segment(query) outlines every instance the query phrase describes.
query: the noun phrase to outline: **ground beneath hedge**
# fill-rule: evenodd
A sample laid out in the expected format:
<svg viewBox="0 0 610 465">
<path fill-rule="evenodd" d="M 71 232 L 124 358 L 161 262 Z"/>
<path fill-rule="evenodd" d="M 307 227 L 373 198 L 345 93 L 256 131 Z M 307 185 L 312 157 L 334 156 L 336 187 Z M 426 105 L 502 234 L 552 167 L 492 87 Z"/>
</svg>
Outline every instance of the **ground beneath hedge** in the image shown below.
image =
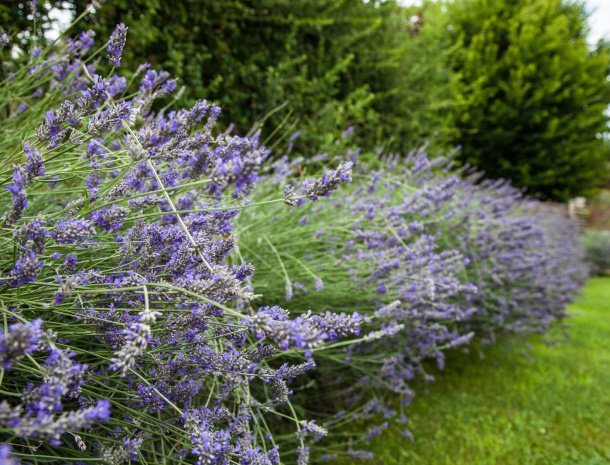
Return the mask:
<svg viewBox="0 0 610 465">
<path fill-rule="evenodd" d="M 414 443 L 403 440 L 398 431 L 389 432 L 375 444 L 378 461 L 385 465 L 548 465 L 601 465 L 610 463 L 610 278 L 597 278 L 590 281 L 583 293 L 571 307 L 569 338 L 555 345 L 548 345 L 540 338 L 532 339 L 529 351 L 500 344 L 484 351 L 484 359 L 480 360 L 480 354 L 455 354 L 447 363 L 447 370 L 437 376 L 437 380 L 418 396 L 410 409 L 410 425 L 415 435 Z M 551 336 L 564 337 L 558 327 Z"/>
</svg>

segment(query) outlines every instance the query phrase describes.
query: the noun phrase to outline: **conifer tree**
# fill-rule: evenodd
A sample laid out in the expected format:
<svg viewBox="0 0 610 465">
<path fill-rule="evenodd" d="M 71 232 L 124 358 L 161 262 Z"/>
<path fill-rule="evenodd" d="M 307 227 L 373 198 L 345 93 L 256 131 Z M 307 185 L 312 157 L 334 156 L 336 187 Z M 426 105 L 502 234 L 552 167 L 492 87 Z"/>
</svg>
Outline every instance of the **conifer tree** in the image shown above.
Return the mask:
<svg viewBox="0 0 610 465">
<path fill-rule="evenodd" d="M 587 17 L 581 4 L 560 0 L 460 0 L 449 4 L 447 29 L 459 46 L 451 61 L 452 67 L 459 76 L 461 90 L 455 98 L 454 116 L 457 133 L 455 142 L 462 145 L 461 160 L 484 169 L 488 176 L 510 178 L 516 185 L 526 187 L 528 193 L 544 198 L 564 200 L 570 197 L 588 193 L 607 173 L 610 152 L 605 137 L 608 127 L 607 107 L 610 103 L 609 50 L 606 44 L 591 45 L 587 43 Z"/>
</svg>

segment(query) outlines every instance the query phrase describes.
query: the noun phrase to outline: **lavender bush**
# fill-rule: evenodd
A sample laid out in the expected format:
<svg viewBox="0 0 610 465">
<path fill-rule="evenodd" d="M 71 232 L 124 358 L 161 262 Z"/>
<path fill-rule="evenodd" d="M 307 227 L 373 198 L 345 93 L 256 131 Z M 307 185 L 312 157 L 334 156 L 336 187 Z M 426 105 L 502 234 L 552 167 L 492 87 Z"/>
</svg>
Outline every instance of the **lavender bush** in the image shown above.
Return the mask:
<svg viewBox="0 0 610 465">
<path fill-rule="evenodd" d="M 304 202 L 290 210 L 277 209 L 274 215 L 254 209 L 243 212 L 236 232 L 241 256 L 251 257 L 258 270 L 252 280 L 253 290 L 276 302 L 283 298 L 296 310 L 352 309 L 363 315 L 362 341 L 357 344 L 338 344 L 318 354 L 318 368 L 312 377 L 318 394 L 307 393 L 296 401 L 335 436 L 335 449 L 325 443 L 318 453 L 329 460 L 347 453 L 353 459 L 370 459 L 365 444 L 394 422 L 403 425 L 405 437 L 410 437 L 404 408 L 413 399 L 413 381 L 418 377 L 430 382 L 433 378 L 427 368 L 432 360 L 442 369 L 447 348 L 467 348 L 472 341 L 490 343 L 500 334 L 542 332 L 565 315 L 565 307 L 583 283 L 586 276 L 576 227 L 566 218 L 548 214 L 537 203 L 527 200 L 506 182 L 477 182 L 479 175 L 456 171 L 446 159 L 428 157 L 423 149 L 404 157 L 381 156 L 356 165 L 353 185 L 327 201 L 313 204 Z M 257 189 L 261 200 L 284 183 L 295 183 L 294 176 L 303 169 L 283 158 Z M 349 435 L 347 424 L 354 422 L 368 425 L 364 432 Z M 356 162 L 358 154 L 351 150 L 345 158 Z"/>
<path fill-rule="evenodd" d="M 5 64 L 7 77 L 1 84 L 1 230 L 0 306 L 5 329 L 0 335 L 0 431 L 3 463 L 91 462 L 119 463 L 277 464 L 281 453 L 306 464 L 309 438 L 323 434 L 325 430 L 301 418 L 290 400 L 292 382 L 315 367 L 313 352 L 342 337 L 358 335 L 361 317 L 350 312 L 292 316 L 278 306 L 256 308 L 248 283 L 255 269 L 246 261 L 228 262 L 226 256 L 234 249 L 233 222 L 240 209 L 249 204 L 248 196 L 267 152 L 255 136 L 243 137 L 215 130 L 220 108 L 202 99 L 192 109 L 157 110 L 159 98 L 169 103 L 177 82 L 166 73 L 143 64 L 131 83 L 117 73 L 128 30 L 119 24 L 106 46 L 94 50 L 92 33 L 58 41 Z M 293 196 L 295 200 L 329 193 L 349 177 L 343 170 L 335 177 L 321 179 Z M 98 69 L 112 69 L 102 77 Z M 284 202 L 280 190 L 276 202 Z"/>
</svg>

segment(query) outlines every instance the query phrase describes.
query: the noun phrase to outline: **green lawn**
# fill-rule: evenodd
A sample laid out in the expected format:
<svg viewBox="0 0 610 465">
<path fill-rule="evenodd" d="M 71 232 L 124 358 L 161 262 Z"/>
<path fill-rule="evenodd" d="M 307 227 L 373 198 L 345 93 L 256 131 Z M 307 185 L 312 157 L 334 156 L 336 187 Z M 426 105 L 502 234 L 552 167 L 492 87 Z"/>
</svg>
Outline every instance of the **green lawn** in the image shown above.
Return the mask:
<svg viewBox="0 0 610 465">
<path fill-rule="evenodd" d="M 593 465 L 610 464 L 610 278 L 597 278 L 590 281 L 583 294 L 571 307 L 569 339 L 559 344 L 547 345 L 539 338 L 532 339 L 530 351 L 501 344 L 484 351 L 485 359 L 479 360 L 479 354 L 455 355 L 448 361 L 446 370 L 416 398 L 410 410 L 410 425 L 415 435 L 414 443 L 403 440 L 397 432 L 389 432 L 374 445 L 378 462 L 383 464 L 482 465 Z M 557 328 L 552 335 L 561 337 L 561 331 Z"/>
</svg>

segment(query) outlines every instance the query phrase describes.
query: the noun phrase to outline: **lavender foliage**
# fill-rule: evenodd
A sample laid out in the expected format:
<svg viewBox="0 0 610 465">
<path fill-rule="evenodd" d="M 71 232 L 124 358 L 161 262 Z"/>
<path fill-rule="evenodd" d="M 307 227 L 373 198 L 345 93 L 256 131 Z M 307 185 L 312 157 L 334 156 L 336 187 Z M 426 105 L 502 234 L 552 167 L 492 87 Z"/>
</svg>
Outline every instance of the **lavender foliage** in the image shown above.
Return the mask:
<svg viewBox="0 0 610 465">
<path fill-rule="evenodd" d="M 279 450 L 272 434 L 277 428 L 300 431 L 302 419 L 291 411 L 289 384 L 315 367 L 313 352 L 326 344 L 359 334 L 359 314 L 333 313 L 292 317 L 284 310 L 257 309 L 249 283 L 255 269 L 248 262 L 228 260 L 234 248 L 233 224 L 258 178 L 259 169 L 269 153 L 256 136 L 242 137 L 215 130 L 221 108 L 203 99 L 190 109 L 157 111 L 154 101 L 175 91 L 175 82 L 166 72 L 143 67 L 135 84 L 136 90 L 126 99 L 127 79 L 114 73 L 104 78 L 96 72 L 97 62 L 86 57 L 93 48 L 93 34 L 85 33 L 54 48 L 35 52 L 13 81 L 5 81 L 3 91 L 26 102 L 24 109 L 1 121 L 6 138 L 1 142 L 6 153 L 16 153 L 4 182 L 2 259 L 0 293 L 7 330 L 0 338 L 0 361 L 4 370 L 2 389 L 12 393 L 0 403 L 0 437 L 11 440 L 14 450 L 33 458 L 60 454 L 85 463 L 90 458 L 119 462 L 165 463 L 164 449 L 187 463 L 280 463 Z M 108 44 L 108 60 L 118 68 L 127 30 L 119 24 Z M 347 179 L 343 170 L 327 178 L 315 189 L 319 196 Z M 15 124 L 37 129 L 16 137 L 11 130 Z M 281 448 L 289 456 L 298 454 L 296 444 Z"/>
<path fill-rule="evenodd" d="M 331 346 L 318 355 L 315 379 L 319 394 L 299 396 L 296 400 L 328 429 L 331 436 L 345 437 L 344 425 L 350 421 L 374 422 L 370 430 L 349 440 L 363 448 L 343 452 L 355 459 L 369 457 L 365 445 L 393 422 L 403 429 L 405 418 L 400 412 L 414 397 L 413 382 L 418 377 L 431 382 L 430 362 L 444 368 L 446 350 L 467 347 L 475 341 L 489 344 L 502 334 L 543 332 L 566 316 L 565 307 L 579 290 L 586 276 L 576 227 L 567 217 L 547 211 L 542 204 L 526 199 L 506 182 L 479 182 L 480 174 L 456 171 L 446 159 L 428 157 L 423 148 L 404 157 L 382 155 L 378 160 L 355 167 L 355 183 L 321 204 L 304 204 L 296 198 L 295 164 L 282 158 L 264 177 L 260 187 L 261 200 L 278 185 L 287 184 L 284 202 L 295 208 L 276 209 L 275 214 L 245 212 L 240 219 L 248 229 L 238 235 L 240 251 L 252 251 L 257 272 L 253 279 L 253 287 L 271 301 L 289 300 L 294 312 L 310 319 L 309 309 L 349 307 L 362 314 L 359 343 Z M 335 409 L 325 410 L 319 406 L 330 403 L 344 407 L 340 416 Z M 259 235 L 267 238 L 268 247 L 260 241 L 254 246 L 251 239 Z M 290 330 L 282 327 L 281 334 L 289 341 Z M 299 253 L 303 254 L 303 261 L 289 261 Z M 278 282 L 277 264 L 284 270 Z M 282 320 L 275 313 L 272 320 Z M 266 326 L 273 329 L 273 321 Z"/>
</svg>

